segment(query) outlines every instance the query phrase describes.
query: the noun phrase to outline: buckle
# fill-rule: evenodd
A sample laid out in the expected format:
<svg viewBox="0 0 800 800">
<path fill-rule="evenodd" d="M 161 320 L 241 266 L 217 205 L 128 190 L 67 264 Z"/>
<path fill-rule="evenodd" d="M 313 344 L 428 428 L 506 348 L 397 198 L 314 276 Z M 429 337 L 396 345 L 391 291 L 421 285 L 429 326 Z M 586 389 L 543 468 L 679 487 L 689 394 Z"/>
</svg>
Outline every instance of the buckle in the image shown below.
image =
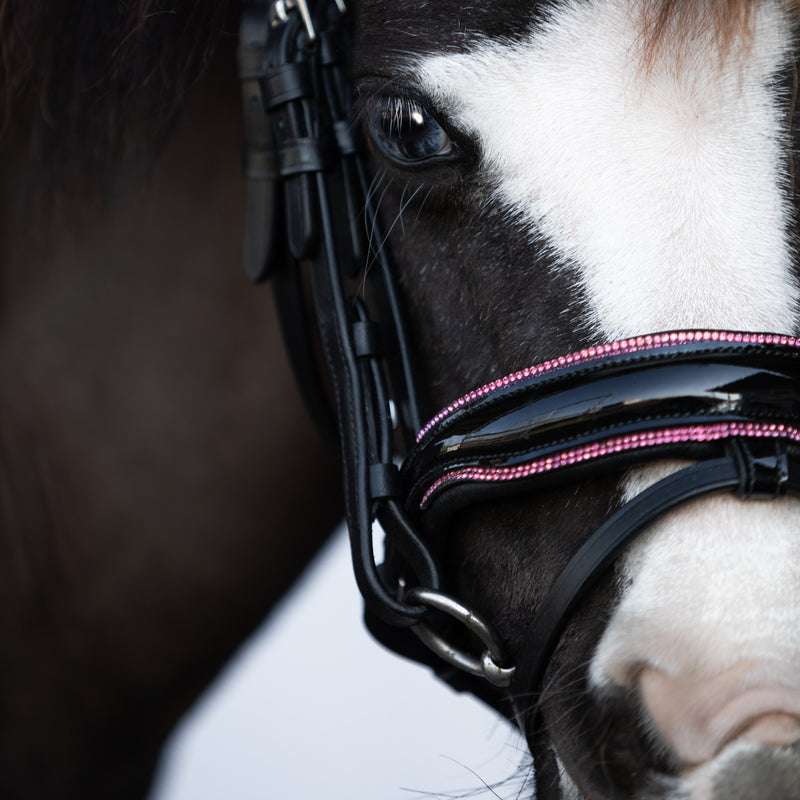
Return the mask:
<svg viewBox="0 0 800 800">
<path fill-rule="evenodd" d="M 296 10 L 300 15 L 303 21 L 309 40 L 314 41 L 317 35 L 313 23 L 308 3 L 304 0 L 276 0 L 271 7 L 270 12 L 270 20 L 273 27 L 280 25 L 288 21 L 291 12 Z M 344 14 L 346 11 L 344 0 L 334 0 L 334 4 L 340 13 Z"/>
<path fill-rule="evenodd" d="M 766 438 L 745 439 L 737 438 L 730 441 L 730 450 L 737 464 L 739 475 L 739 484 L 735 491 L 736 496 L 742 499 L 773 499 L 785 495 L 789 476 L 789 469 L 786 442 L 780 439 Z"/>
</svg>

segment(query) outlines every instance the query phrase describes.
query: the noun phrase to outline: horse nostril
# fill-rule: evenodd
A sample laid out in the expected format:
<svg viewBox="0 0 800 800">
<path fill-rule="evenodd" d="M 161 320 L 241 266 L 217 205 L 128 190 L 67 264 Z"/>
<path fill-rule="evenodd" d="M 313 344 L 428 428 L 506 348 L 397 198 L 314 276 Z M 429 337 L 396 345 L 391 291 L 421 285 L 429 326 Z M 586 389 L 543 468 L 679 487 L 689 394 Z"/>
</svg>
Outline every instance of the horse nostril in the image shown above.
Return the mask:
<svg viewBox="0 0 800 800">
<path fill-rule="evenodd" d="M 742 729 L 738 732 L 734 732 L 730 739 L 743 739 L 776 746 L 788 746 L 797 741 L 800 721 L 797 716 L 781 712 L 768 712 L 747 721 Z"/>
<path fill-rule="evenodd" d="M 685 767 L 711 760 L 732 742 L 749 741 L 781 747 L 792 745 L 800 735 L 800 681 L 782 682 L 777 675 L 770 676 L 769 670 L 749 664 L 731 668 L 710 677 L 672 675 L 653 667 L 645 667 L 639 675 L 638 686 L 645 709 L 665 741 Z"/>
</svg>

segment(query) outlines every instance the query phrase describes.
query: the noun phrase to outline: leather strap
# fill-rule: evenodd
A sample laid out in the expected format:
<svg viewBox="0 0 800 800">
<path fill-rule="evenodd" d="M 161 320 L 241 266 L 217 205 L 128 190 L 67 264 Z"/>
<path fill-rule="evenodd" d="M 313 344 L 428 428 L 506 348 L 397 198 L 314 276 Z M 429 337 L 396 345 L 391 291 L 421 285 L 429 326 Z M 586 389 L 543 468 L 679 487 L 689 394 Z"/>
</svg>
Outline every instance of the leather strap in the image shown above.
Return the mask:
<svg viewBox="0 0 800 800">
<path fill-rule="evenodd" d="M 243 258 L 245 272 L 253 282 L 258 283 L 267 279 L 275 256 L 274 245 L 277 239 L 276 229 L 279 219 L 277 212 L 274 158 L 270 123 L 265 113 L 265 103 L 262 82 L 265 76 L 264 47 L 269 30 L 269 2 L 259 0 L 245 5 L 242 11 L 238 54 L 239 74 L 242 90 L 244 125 L 243 173 L 246 180 L 246 195 Z"/>
<path fill-rule="evenodd" d="M 712 494 L 730 491 L 743 498 L 777 497 L 787 492 L 800 496 L 800 457 L 794 447 L 777 440 L 738 441 L 730 444 L 728 455 L 682 469 L 653 485 L 625 504 L 600 527 L 578 551 L 564 570 L 538 609 L 525 637 L 511 691 L 519 699 L 518 722 L 531 741 L 542 735 L 539 712 L 526 715 L 537 704 L 541 685 L 551 657 L 575 607 L 582 601 L 626 545 L 646 527 L 668 512 L 688 502 Z M 747 463 L 761 462 L 760 480 L 753 484 Z"/>
<path fill-rule="evenodd" d="M 313 413 L 325 423 L 334 417 L 326 412 L 324 397 L 302 289 L 301 268 L 308 268 L 314 318 L 334 397 L 344 478 L 345 507 L 356 579 L 368 609 L 387 623 L 406 628 L 428 612 L 398 600 L 396 587 L 387 583 L 374 558 L 372 526 L 379 516 L 394 551 L 419 583 L 435 589 L 440 583 L 436 561 L 397 501 L 400 485 L 394 459 L 396 436 L 390 412 L 390 389 L 406 439 L 411 439 L 420 425 L 406 332 L 395 285 L 375 211 L 368 197 L 366 176 L 349 131 L 350 103 L 342 53 L 340 13 L 331 2 L 318 2 L 312 10 L 314 28 L 321 33 L 312 43 L 298 14 L 292 14 L 275 26 L 259 27 L 256 33 L 264 36 L 258 84 L 271 147 L 275 165 L 271 171 L 264 155 L 257 169 L 251 166 L 248 180 L 275 181 L 282 191 L 280 221 L 285 234 L 275 277 L 276 296 L 287 345 L 300 386 Z M 248 43 L 257 34 L 246 34 L 243 59 L 253 69 L 241 71 L 248 89 L 255 94 L 250 76 L 256 74 Z M 350 288 L 348 278 L 365 270 L 367 274 Z M 364 298 L 349 295 L 367 286 Z M 253 14 L 262 22 L 260 2 Z M 265 272 L 248 269 L 258 279 Z M 367 265 L 369 247 L 375 250 Z"/>
<path fill-rule="evenodd" d="M 545 668 L 571 613 L 620 552 L 643 528 L 671 510 L 689 501 L 709 494 L 737 488 L 740 480 L 737 463 L 732 457 L 723 457 L 692 466 L 671 475 L 645 490 L 623 506 L 602 525 L 578 551 L 563 571 L 539 608 L 525 638 L 522 654 L 517 666 L 512 692 L 517 696 L 524 696 L 529 704 L 533 687 L 539 687 Z"/>
</svg>

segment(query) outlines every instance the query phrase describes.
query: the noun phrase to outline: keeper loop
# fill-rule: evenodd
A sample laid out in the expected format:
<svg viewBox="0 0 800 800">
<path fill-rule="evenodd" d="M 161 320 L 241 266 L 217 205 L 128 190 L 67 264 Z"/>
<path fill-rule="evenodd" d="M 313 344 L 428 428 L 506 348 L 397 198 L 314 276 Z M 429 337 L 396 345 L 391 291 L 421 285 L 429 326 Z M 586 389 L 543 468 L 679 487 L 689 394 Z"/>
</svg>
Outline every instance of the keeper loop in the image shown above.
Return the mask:
<svg viewBox="0 0 800 800">
<path fill-rule="evenodd" d="M 789 477 L 788 457 L 785 444 L 782 440 L 774 438 L 758 438 L 750 440 L 737 439 L 731 440 L 731 450 L 738 465 L 740 481 L 735 493 L 737 497 L 744 499 L 773 499 L 784 495 Z"/>
<path fill-rule="evenodd" d="M 282 178 L 298 174 L 325 171 L 330 165 L 329 149 L 323 141 L 317 138 L 305 137 L 287 140 L 281 144 L 278 151 L 279 171 Z"/>
<path fill-rule="evenodd" d="M 373 499 L 399 497 L 402 492 L 402 488 L 399 471 L 396 465 L 391 463 L 370 464 L 369 471 L 369 475 L 370 493 Z"/>
<path fill-rule="evenodd" d="M 264 83 L 264 92 L 268 109 L 272 110 L 293 100 L 310 97 L 313 93 L 307 63 L 291 63 L 279 67 L 267 73 Z"/>
<path fill-rule="evenodd" d="M 368 357 L 381 356 L 383 351 L 379 326 L 375 322 L 367 320 L 354 321 L 352 328 L 354 349 L 358 357 Z"/>
</svg>

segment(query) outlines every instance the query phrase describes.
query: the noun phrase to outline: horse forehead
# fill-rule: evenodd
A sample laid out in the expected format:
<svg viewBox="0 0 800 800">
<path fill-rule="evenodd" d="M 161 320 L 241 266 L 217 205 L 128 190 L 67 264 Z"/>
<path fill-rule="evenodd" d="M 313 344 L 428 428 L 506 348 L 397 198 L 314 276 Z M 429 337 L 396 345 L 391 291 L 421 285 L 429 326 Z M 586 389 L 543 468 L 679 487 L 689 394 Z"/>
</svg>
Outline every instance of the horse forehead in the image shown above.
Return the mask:
<svg viewBox="0 0 800 800">
<path fill-rule="evenodd" d="M 641 41 L 648 24 L 643 3 L 614 0 L 573 0 L 551 6 L 546 20 L 530 26 L 525 37 L 511 40 L 485 38 L 466 51 L 423 56 L 415 63 L 415 80 L 433 103 L 478 140 L 488 178 L 505 208 L 547 241 L 557 261 L 576 269 L 590 308 L 587 323 L 600 337 L 619 338 L 655 330 L 697 325 L 795 331 L 797 294 L 790 244 L 791 201 L 786 190 L 785 106 L 778 80 L 788 63 L 792 35 L 781 2 L 759 4 L 751 13 L 747 41 L 734 46 L 714 29 L 677 43 L 663 42 L 655 59 L 645 64 Z M 720 53 L 723 41 L 731 52 Z"/>
<path fill-rule="evenodd" d="M 491 39 L 512 42 L 525 38 L 531 29 L 545 27 L 564 10 L 597 4 L 592 0 L 487 0 L 483 3 L 465 4 L 459 0 L 440 0 L 420 3 L 413 0 L 355 0 L 361 45 L 374 45 L 378 58 L 391 58 L 403 53 L 468 51 L 476 39 Z M 613 13 L 618 12 L 643 22 L 639 44 L 647 61 L 662 43 L 695 38 L 698 28 L 711 29 L 724 47 L 736 41 L 738 34 L 749 32 L 752 14 L 760 4 L 758 0 L 706 0 L 701 3 L 681 3 L 674 0 L 611 0 L 602 4 Z M 792 5 L 792 0 L 775 0 L 786 10 Z M 355 53 L 357 57 L 365 55 L 363 51 Z"/>
<path fill-rule="evenodd" d="M 485 3 L 465 4 L 458 0 L 443 0 L 419 3 L 414 0 L 359 0 L 356 6 L 359 31 L 359 46 L 356 53 L 357 68 L 362 59 L 370 65 L 407 54 L 430 53 L 468 49 L 476 39 L 485 38 L 508 41 L 525 35 L 532 21 L 563 0 L 493 0 Z"/>
</svg>

